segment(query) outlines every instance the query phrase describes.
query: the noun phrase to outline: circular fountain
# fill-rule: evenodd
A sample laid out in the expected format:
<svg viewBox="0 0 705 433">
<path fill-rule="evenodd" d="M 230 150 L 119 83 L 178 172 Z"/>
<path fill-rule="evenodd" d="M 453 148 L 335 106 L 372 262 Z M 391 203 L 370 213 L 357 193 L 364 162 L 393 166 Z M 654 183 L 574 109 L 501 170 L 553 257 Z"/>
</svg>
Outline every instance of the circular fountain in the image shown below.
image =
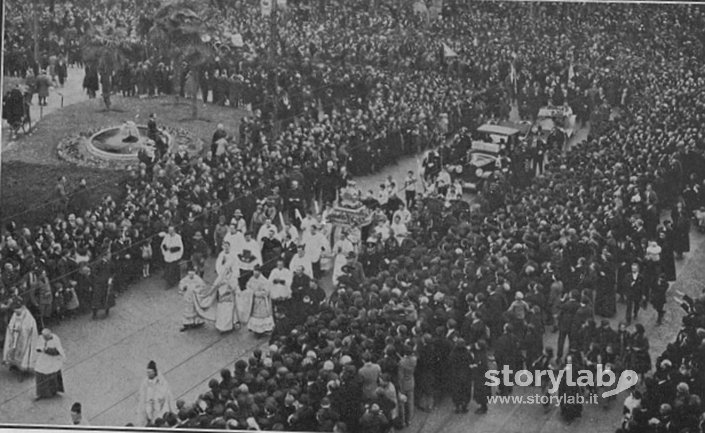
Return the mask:
<svg viewBox="0 0 705 433">
<path fill-rule="evenodd" d="M 93 155 L 101 159 L 118 162 L 132 162 L 138 160 L 138 152 L 146 146 L 154 145 L 153 140 L 150 140 L 147 126 L 137 125 L 133 121 L 129 121 L 118 127 L 112 127 L 103 129 L 88 137 L 86 144 L 86 149 Z M 157 134 L 158 139 L 163 140 L 167 147 L 171 149 L 173 142 L 172 136 L 164 130 L 160 130 Z"/>
<path fill-rule="evenodd" d="M 78 165 L 111 169 L 118 169 L 133 166 L 139 162 L 139 152 L 146 147 L 161 148 L 168 153 L 184 150 L 190 154 L 197 154 L 201 152 L 204 145 L 202 140 L 183 128 L 170 128 L 166 126 L 161 128 L 150 138 L 148 127 L 129 121 L 121 125 L 99 128 L 84 132 L 77 132 L 60 140 L 57 145 L 57 152 L 59 159 Z"/>
</svg>

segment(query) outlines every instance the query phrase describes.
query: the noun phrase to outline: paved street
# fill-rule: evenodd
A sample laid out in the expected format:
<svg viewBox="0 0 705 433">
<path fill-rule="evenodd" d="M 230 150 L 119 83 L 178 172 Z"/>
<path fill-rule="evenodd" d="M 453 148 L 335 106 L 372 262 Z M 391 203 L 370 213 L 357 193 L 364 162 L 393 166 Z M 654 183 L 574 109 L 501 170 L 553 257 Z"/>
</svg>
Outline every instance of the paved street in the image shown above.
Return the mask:
<svg viewBox="0 0 705 433">
<path fill-rule="evenodd" d="M 37 402 L 33 401 L 34 383 L 31 379 L 20 383 L 7 369 L 0 369 L 0 420 L 8 422 L 60 424 L 68 422 L 69 407 L 75 401 L 81 401 L 92 424 L 120 426 L 133 420 L 138 388 L 148 361 L 153 358 L 170 383 L 175 396 L 192 401 L 207 388 L 207 381 L 225 367 L 232 367 L 235 360 L 245 356 L 264 342 L 256 339 L 245 330 L 221 337 L 210 325 L 199 330 L 186 333 L 177 332 L 180 325 L 181 299 L 175 290 L 164 291 L 164 282 L 154 277 L 138 284 L 118 299 L 118 305 L 107 319 L 90 320 L 87 316 L 57 326 L 55 330 L 62 338 L 68 358 L 64 373 L 67 392 L 63 397 Z M 518 405 L 492 406 L 488 415 L 454 415 L 448 398 L 433 414 L 418 413 L 409 431 L 414 432 L 560 432 L 568 429 L 555 408 L 546 411 L 540 406 Z M 691 295 L 698 293 L 705 271 L 701 264 L 705 258 L 705 237 L 693 233 L 693 252 L 678 264 L 679 278 L 670 292 L 677 288 Z M 671 302 L 665 325 L 656 328 L 654 311 L 650 309 L 640 316 L 640 323 L 644 324 L 651 339 L 652 355 L 659 354 L 677 332 L 683 313 Z M 570 425 L 571 432 L 613 432 L 621 417 L 621 399 L 607 411 L 599 407 L 586 407 L 583 418 Z M 394 172 L 399 172 L 414 161 L 402 161 Z M 554 346 L 556 334 L 548 334 L 546 343 Z M 532 394 L 536 391 L 527 389 L 516 392 Z M 619 305 L 619 317 L 623 317 L 623 305 Z M 370 179 L 361 179 L 361 185 L 369 184 Z M 211 281 L 214 273 L 210 270 L 206 278 Z"/>
<path fill-rule="evenodd" d="M 176 290 L 165 291 L 163 282 L 157 276 L 142 281 L 120 297 L 109 318 L 93 320 L 86 316 L 62 323 L 53 329 L 61 337 L 68 357 L 64 372 L 67 394 L 54 399 L 34 402 L 34 382 L 31 378 L 22 382 L 4 368 L 0 369 L 0 422 L 64 424 L 69 422 L 69 408 L 74 401 L 81 401 L 90 424 L 118 426 L 133 421 L 138 389 L 149 360 L 155 360 L 160 370 L 170 383 L 175 396 L 190 402 L 207 388 L 207 381 L 225 367 L 232 368 L 235 360 L 246 356 L 266 341 L 258 340 L 245 330 L 222 336 L 209 325 L 201 329 L 185 333 L 179 333 L 182 304 Z M 546 411 L 540 406 L 518 405 L 492 406 L 488 415 L 454 415 L 448 398 L 433 414 L 418 413 L 408 431 L 450 433 L 471 431 L 477 433 L 534 432 L 613 432 L 621 419 L 621 398 L 608 410 L 598 407 L 586 407 L 582 418 L 568 426 L 561 420 L 555 407 Z M 652 358 L 660 353 L 677 334 L 683 312 L 672 302 L 672 293 L 676 288 L 693 296 L 700 292 L 700 283 L 705 277 L 705 236 L 693 233 L 692 252 L 677 264 L 679 276 L 669 295 L 669 309 L 663 326 L 655 327 L 655 313 L 651 308 L 639 317 L 650 338 Z M 399 182 L 408 169 L 416 169 L 416 158 L 407 158 L 381 173 L 357 180 L 362 191 L 376 187 L 390 173 Z M 86 99 L 79 90 L 83 72 L 74 70 L 64 91 L 66 104 Z M 61 103 L 53 96 L 45 113 L 58 107 Z M 546 344 L 555 345 L 557 334 L 547 334 Z M 206 280 L 213 280 L 212 262 Z M 534 394 L 534 390 L 524 389 L 517 393 Z M 619 305 L 619 318 L 623 317 L 624 305 Z"/>
</svg>

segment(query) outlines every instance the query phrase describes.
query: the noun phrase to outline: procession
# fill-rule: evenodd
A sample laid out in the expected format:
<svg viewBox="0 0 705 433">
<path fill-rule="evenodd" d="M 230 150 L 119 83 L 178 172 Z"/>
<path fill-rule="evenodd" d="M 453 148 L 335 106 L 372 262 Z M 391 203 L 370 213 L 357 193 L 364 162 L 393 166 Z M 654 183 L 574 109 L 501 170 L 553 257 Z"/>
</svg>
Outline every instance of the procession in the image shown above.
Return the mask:
<svg viewBox="0 0 705 433">
<path fill-rule="evenodd" d="M 38 0 L 36 5 L 11 0 L 6 6 L 4 33 L 0 272 L 0 425 L 96 425 L 131 428 L 355 432 L 425 431 L 701 433 L 705 431 L 705 280 L 702 248 L 705 230 L 705 93 L 705 10 L 697 3 L 664 4 L 419 1 L 237 1 Z M 556 386 L 487 380 L 501 371 L 557 374 Z M 570 371 L 612 374 L 612 387 L 569 381 Z"/>
</svg>

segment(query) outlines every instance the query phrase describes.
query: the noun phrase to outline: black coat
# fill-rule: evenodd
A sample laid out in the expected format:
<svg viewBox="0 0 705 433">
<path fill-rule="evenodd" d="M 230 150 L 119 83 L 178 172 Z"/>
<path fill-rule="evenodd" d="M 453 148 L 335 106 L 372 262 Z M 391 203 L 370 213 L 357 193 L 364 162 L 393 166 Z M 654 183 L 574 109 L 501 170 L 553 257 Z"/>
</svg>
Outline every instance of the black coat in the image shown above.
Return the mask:
<svg viewBox="0 0 705 433">
<path fill-rule="evenodd" d="M 558 324 L 559 330 L 566 332 L 570 331 L 571 328 L 574 321 L 574 317 L 576 313 L 580 306 L 580 304 L 577 300 L 573 299 L 569 299 L 561 304 L 559 307 Z"/>
<path fill-rule="evenodd" d="M 666 293 L 669 285 L 667 281 L 662 281 L 662 282 L 655 284 L 651 292 L 651 298 L 650 300 L 655 309 L 658 310 L 662 309 L 666 302 Z"/>
<path fill-rule="evenodd" d="M 660 266 L 661 270 L 666 276 L 667 281 L 671 282 L 676 280 L 676 271 L 673 240 L 673 232 L 670 230 L 666 230 L 664 239 L 659 239 L 659 244 L 661 248 L 660 261 Z"/>
<path fill-rule="evenodd" d="M 503 333 L 497 340 L 495 344 L 495 356 L 499 370 L 503 365 L 507 365 L 511 368 L 514 368 L 518 366 L 520 362 L 519 342 L 513 334 L 509 333 Z"/>
<path fill-rule="evenodd" d="M 115 300 L 111 280 L 114 274 L 113 263 L 110 261 L 99 261 L 93 268 L 91 272 L 91 305 L 92 309 L 105 309 L 113 307 L 115 304 Z"/>
<path fill-rule="evenodd" d="M 630 272 L 625 277 L 624 283 L 625 293 L 627 297 L 633 299 L 640 300 L 646 292 L 646 284 L 644 278 L 640 272 L 635 280 Z"/>
<path fill-rule="evenodd" d="M 685 213 L 675 209 L 672 211 L 672 215 L 674 230 L 674 249 L 676 253 L 690 252 L 690 242 L 689 238 L 690 226 L 690 217 Z"/>
<path fill-rule="evenodd" d="M 473 358 L 471 352 L 465 347 L 455 347 L 450 354 L 448 364 L 450 374 L 452 378 L 450 382 L 450 391 L 453 399 L 469 401 L 472 389 L 472 370 L 470 366 L 473 362 Z"/>
</svg>

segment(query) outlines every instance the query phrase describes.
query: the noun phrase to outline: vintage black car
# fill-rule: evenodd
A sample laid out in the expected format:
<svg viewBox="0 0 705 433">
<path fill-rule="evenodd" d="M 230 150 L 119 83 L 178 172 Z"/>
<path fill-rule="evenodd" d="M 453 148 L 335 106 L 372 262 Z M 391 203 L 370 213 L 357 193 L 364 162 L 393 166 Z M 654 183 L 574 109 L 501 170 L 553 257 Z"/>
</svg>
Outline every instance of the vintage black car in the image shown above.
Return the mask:
<svg viewBox="0 0 705 433">
<path fill-rule="evenodd" d="M 473 141 L 471 147 L 467 152 L 466 156 L 456 165 L 451 165 L 449 170 L 454 179 L 459 179 L 464 190 L 476 191 L 481 190 L 485 182 L 492 179 L 494 173 L 498 170 L 505 170 L 508 166 L 508 159 L 502 154 L 500 144 L 477 141 Z"/>
</svg>

